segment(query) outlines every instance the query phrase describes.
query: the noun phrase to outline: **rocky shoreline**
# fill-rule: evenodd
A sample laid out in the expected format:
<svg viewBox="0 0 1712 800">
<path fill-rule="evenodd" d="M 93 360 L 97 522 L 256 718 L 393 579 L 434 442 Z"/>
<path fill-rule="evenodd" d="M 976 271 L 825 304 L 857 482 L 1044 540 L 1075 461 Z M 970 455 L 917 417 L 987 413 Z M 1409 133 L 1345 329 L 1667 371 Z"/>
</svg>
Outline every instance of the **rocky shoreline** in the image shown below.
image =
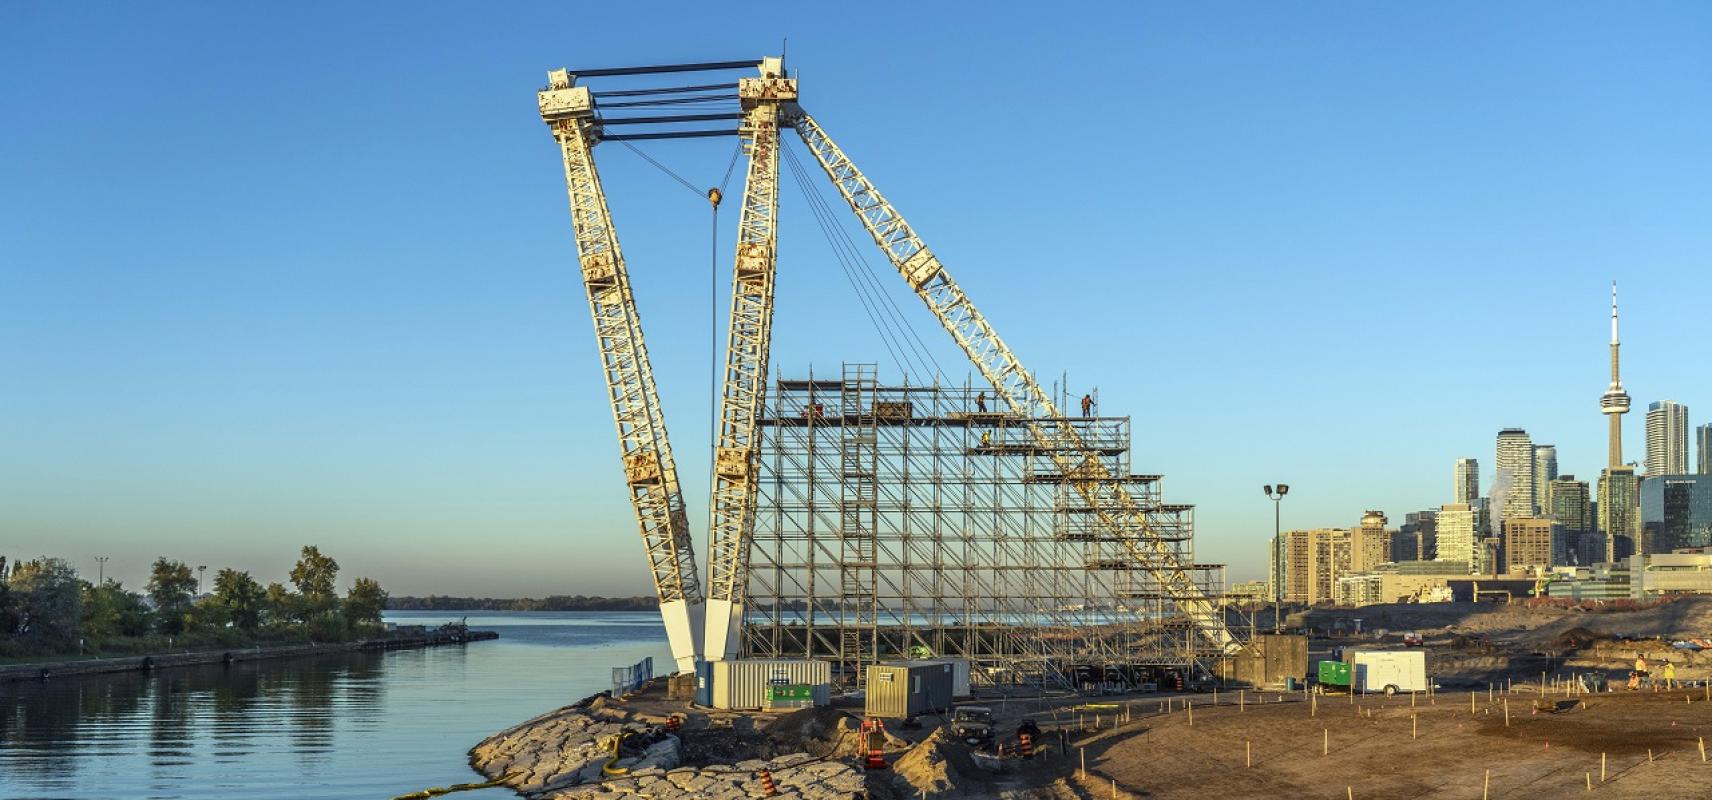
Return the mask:
<svg viewBox="0 0 1712 800">
<path fill-rule="evenodd" d="M 470 753 L 472 767 L 491 780 L 501 781 L 531 800 L 562 798 L 690 797 L 736 800 L 764 795 L 764 780 L 771 778 L 778 797 L 805 800 L 842 800 L 867 794 L 867 776 L 848 761 L 859 749 L 860 730 L 855 718 L 829 709 L 808 709 L 777 717 L 762 732 L 745 715 L 687 713 L 681 730 L 666 732 L 668 714 L 651 707 L 644 692 L 640 703 L 615 700 L 604 693 L 542 715 L 481 741 Z M 612 737 L 627 735 L 630 749 L 609 768 Z M 766 756 L 729 760 L 740 753 Z M 889 748 L 907 744 L 892 739 Z"/>
</svg>

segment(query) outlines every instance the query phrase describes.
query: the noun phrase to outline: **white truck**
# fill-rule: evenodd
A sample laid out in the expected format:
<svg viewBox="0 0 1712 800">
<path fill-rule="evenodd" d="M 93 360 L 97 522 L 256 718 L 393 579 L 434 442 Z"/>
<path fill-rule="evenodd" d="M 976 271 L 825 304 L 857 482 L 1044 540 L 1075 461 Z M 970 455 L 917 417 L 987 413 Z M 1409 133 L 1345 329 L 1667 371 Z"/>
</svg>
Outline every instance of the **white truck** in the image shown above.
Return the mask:
<svg viewBox="0 0 1712 800">
<path fill-rule="evenodd" d="M 1370 650 L 1349 650 L 1344 653 L 1344 658 L 1351 666 L 1351 683 L 1354 691 L 1365 693 L 1382 693 L 1392 695 L 1402 692 L 1425 692 L 1429 687 L 1424 652 L 1420 650 L 1392 651 Z"/>
</svg>

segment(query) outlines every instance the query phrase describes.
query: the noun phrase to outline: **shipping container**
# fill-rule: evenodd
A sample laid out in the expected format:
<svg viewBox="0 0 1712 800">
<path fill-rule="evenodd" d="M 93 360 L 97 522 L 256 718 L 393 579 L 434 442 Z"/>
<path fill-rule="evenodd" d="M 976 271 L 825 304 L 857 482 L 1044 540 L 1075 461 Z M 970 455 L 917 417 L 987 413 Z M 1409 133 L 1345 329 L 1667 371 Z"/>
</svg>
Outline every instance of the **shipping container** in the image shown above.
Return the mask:
<svg viewBox="0 0 1712 800">
<path fill-rule="evenodd" d="M 866 714 L 871 717 L 894 718 L 905 718 L 928 712 L 943 712 L 951 706 L 954 669 L 951 663 L 939 661 L 920 661 L 904 664 L 888 663 L 871 666 L 866 671 L 865 691 L 866 697 Z"/>
<path fill-rule="evenodd" d="M 793 684 L 831 684 L 831 664 L 826 661 L 774 659 L 741 659 L 712 662 L 712 707 L 719 709 L 746 710 L 759 710 L 764 706 L 766 690 L 769 686 Z"/>
<path fill-rule="evenodd" d="M 885 662 L 892 665 L 905 666 L 921 664 L 946 663 L 952 665 L 952 696 L 956 698 L 967 698 L 972 696 L 970 680 L 970 663 L 967 658 L 959 657 L 944 657 L 931 659 L 917 659 L 901 661 Z"/>
<path fill-rule="evenodd" d="M 694 703 L 699 706 L 711 708 L 713 700 L 713 661 L 697 660 L 696 665 L 696 686 Z"/>
</svg>

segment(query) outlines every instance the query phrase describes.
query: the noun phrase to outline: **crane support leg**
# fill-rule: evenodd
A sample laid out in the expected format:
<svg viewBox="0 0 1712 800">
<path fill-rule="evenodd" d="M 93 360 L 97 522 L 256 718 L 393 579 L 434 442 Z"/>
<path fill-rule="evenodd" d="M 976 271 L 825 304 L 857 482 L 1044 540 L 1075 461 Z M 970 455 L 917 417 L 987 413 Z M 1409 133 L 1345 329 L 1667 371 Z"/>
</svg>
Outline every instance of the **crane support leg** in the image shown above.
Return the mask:
<svg viewBox="0 0 1712 800">
<path fill-rule="evenodd" d="M 569 198 L 575 242 L 620 445 L 625 476 L 673 656 L 679 671 L 693 671 L 700 645 L 703 599 L 678 478 L 627 272 L 592 153 L 596 137 L 592 100 L 586 87 L 576 87 L 562 70 L 551 74 L 549 87 L 538 94 L 541 112 L 561 149 Z"/>
<path fill-rule="evenodd" d="M 1119 480 L 1059 412 L 1051 398 L 1005 344 L 907 222 L 810 116 L 794 108 L 791 121 L 805 144 L 883 252 L 1013 413 L 1028 422 L 1029 433 L 1095 512 L 1102 525 L 1119 537 L 1138 569 L 1146 571 L 1215 650 L 1229 653 L 1237 646 L 1219 609 L 1193 580 L 1169 544 L 1154 532 L 1156 525 Z"/>
<path fill-rule="evenodd" d="M 786 77 L 779 59 L 769 58 L 760 63 L 760 77 L 740 79 L 737 92 L 745 114 L 741 131 L 749 159 L 737 238 L 722 397 L 710 509 L 709 574 L 705 653 L 709 660 L 736 658 L 740 646 L 749 544 L 753 533 L 758 469 L 757 417 L 764 402 L 769 361 L 776 264 L 780 103 L 796 100 L 796 82 Z"/>
</svg>

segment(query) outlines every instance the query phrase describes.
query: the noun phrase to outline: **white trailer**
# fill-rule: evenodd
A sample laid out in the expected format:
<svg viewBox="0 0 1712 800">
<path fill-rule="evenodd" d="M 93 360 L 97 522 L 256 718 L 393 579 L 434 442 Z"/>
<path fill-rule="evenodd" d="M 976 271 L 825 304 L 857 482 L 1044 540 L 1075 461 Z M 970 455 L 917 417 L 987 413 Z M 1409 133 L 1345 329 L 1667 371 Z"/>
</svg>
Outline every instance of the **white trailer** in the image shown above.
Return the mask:
<svg viewBox="0 0 1712 800">
<path fill-rule="evenodd" d="M 1347 651 L 1344 658 L 1352 665 L 1352 690 L 1365 693 L 1383 693 L 1389 695 L 1405 692 L 1425 692 L 1428 688 L 1424 651 L 1418 650 L 1404 651 Z"/>
</svg>

